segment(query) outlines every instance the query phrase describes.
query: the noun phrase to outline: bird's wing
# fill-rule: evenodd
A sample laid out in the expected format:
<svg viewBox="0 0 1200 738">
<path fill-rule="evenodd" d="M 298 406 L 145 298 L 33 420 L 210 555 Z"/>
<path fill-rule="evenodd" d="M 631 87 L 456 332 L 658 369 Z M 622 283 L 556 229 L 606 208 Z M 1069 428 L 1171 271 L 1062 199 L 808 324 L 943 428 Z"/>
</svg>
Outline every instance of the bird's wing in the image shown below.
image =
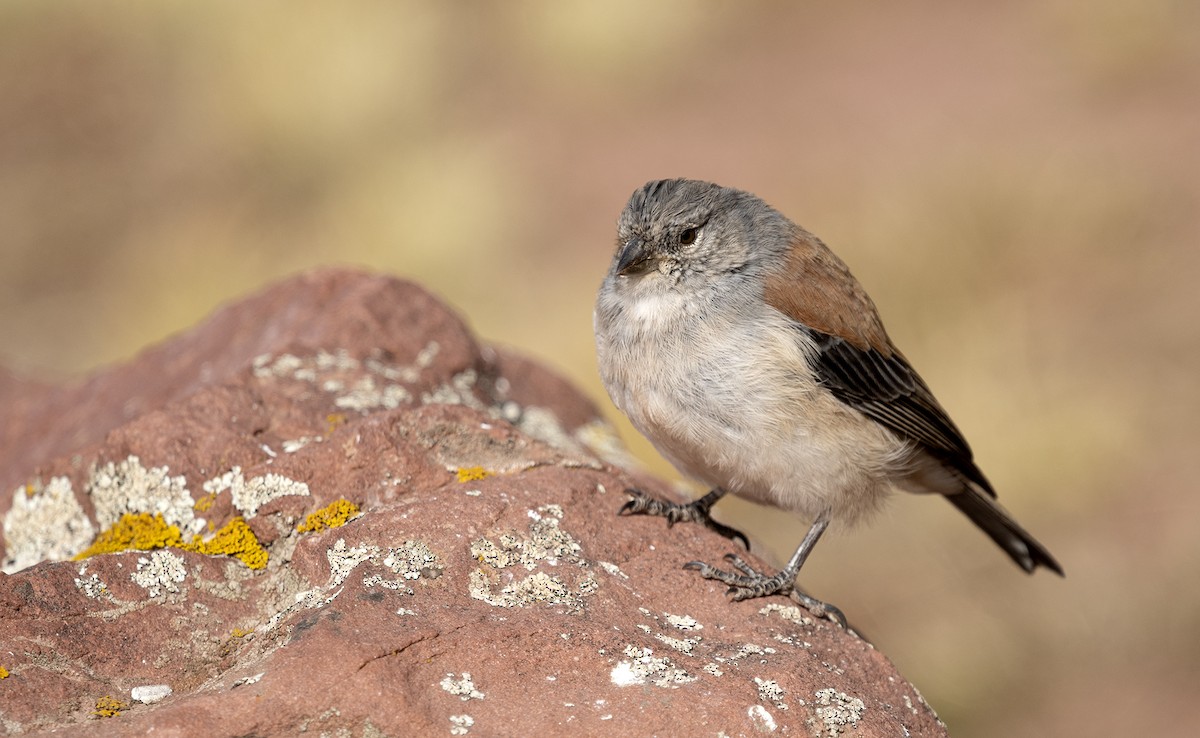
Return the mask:
<svg viewBox="0 0 1200 738">
<path fill-rule="evenodd" d="M 862 350 L 839 337 L 806 329 L 817 345 L 814 369 L 820 381 L 840 400 L 906 439 L 911 440 L 994 496 L 991 486 L 973 461 L 973 454 L 966 440 L 924 382 L 900 352 L 893 348 L 888 356 L 873 348 Z"/>
<path fill-rule="evenodd" d="M 764 287 L 764 301 L 789 318 L 815 341 L 818 349 L 813 368 L 822 383 L 840 400 L 906 439 L 911 441 L 994 496 L 994 491 L 973 461 L 973 454 L 965 439 L 917 373 L 889 340 L 874 304 L 843 262 L 816 237 L 798 227 L 784 263 L 778 271 L 767 278 Z"/>
<path fill-rule="evenodd" d="M 798 227 L 782 267 L 775 273 L 768 276 L 764 285 L 764 298 L 767 303 L 801 325 L 832 336 L 838 336 L 860 349 L 874 348 L 887 356 L 893 350 L 873 302 L 842 261 L 815 236 Z"/>
</svg>

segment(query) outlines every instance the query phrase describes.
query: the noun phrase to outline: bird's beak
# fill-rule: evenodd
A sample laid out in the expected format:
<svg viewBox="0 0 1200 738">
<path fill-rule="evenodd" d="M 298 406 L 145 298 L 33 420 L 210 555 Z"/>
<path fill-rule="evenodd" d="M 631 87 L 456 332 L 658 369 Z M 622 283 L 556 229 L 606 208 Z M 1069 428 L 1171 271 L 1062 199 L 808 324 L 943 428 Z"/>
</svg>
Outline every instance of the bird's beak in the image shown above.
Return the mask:
<svg viewBox="0 0 1200 738">
<path fill-rule="evenodd" d="M 633 238 L 624 244 L 618 257 L 616 268 L 616 274 L 622 276 L 631 276 L 644 273 L 653 268 L 655 261 L 652 251 L 641 238 Z"/>
</svg>

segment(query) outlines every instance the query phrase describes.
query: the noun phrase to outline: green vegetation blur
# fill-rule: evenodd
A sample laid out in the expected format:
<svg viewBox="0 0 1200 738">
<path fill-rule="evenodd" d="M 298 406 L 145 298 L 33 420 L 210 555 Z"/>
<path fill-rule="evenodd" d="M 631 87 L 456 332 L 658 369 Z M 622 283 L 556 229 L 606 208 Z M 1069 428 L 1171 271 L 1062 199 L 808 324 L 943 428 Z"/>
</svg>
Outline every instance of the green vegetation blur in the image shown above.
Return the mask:
<svg viewBox="0 0 1200 738">
<path fill-rule="evenodd" d="M 871 291 L 893 336 L 960 424 L 1004 502 L 1062 561 L 1068 577 L 1026 576 L 942 501 L 900 495 L 874 524 L 823 540 L 801 577 L 805 588 L 843 608 L 923 691 L 956 736 L 1200 734 L 1200 534 L 1200 422 L 1200 5 L 1171 0 L 830 4 L 652 2 L 111 3 L 11 0 L 0 8 L 0 362 L 31 377 L 61 380 L 113 362 L 198 321 L 218 305 L 298 270 L 331 262 L 357 264 L 416 280 L 454 304 L 482 336 L 520 349 L 561 370 L 612 413 L 596 376 L 591 333 L 592 298 L 612 254 L 614 221 L 630 192 L 648 179 L 686 175 L 752 190 L 829 242 Z M 777 560 L 792 551 L 806 525 L 730 500 L 717 515 L 748 532 Z M 618 421 L 629 445 L 657 474 L 675 475 L 627 425 Z"/>
</svg>

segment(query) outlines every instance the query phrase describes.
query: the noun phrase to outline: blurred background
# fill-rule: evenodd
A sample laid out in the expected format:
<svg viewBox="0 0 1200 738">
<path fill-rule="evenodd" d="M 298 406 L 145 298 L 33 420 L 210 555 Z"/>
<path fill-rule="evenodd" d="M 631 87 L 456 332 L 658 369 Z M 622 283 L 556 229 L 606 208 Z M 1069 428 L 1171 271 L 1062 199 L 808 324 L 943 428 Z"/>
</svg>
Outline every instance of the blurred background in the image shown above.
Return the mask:
<svg viewBox="0 0 1200 738">
<path fill-rule="evenodd" d="M 689 175 L 751 190 L 827 240 L 872 293 L 897 341 L 962 427 L 1005 504 L 1061 559 L 1068 577 L 1027 576 L 941 501 L 899 496 L 870 528 L 827 536 L 801 577 L 808 590 L 841 606 L 922 691 L 957 736 L 1200 735 L 1200 504 L 1195 481 L 1200 474 L 1200 4 L 1167 0 L 837 4 L 609 2 L 56 3 L 10 0 L 0 5 L 0 364 L 33 377 L 61 380 L 127 357 L 265 283 L 313 265 L 348 262 L 412 278 L 445 297 L 488 339 L 519 347 L 569 376 L 612 413 L 595 373 L 591 330 L 592 298 L 612 254 L 615 218 L 631 191 L 648 179 Z M 717 515 L 755 535 L 776 558 L 786 558 L 807 525 L 730 499 Z M 623 423 L 622 434 L 644 462 L 666 477 L 675 474 Z"/>
</svg>

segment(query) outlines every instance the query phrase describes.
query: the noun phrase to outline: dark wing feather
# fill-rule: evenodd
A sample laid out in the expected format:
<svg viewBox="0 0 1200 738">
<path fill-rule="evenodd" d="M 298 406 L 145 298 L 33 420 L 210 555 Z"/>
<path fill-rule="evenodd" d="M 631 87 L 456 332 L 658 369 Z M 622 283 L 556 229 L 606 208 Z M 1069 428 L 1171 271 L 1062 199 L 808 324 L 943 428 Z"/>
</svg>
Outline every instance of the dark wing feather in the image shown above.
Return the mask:
<svg viewBox="0 0 1200 738">
<path fill-rule="evenodd" d="M 874 348 L 860 349 L 839 337 L 806 329 L 819 347 L 814 369 L 819 379 L 837 398 L 904 438 L 911 441 L 956 470 L 994 496 L 991 486 L 973 461 L 973 454 L 967 442 L 921 378 L 898 351 L 892 350 L 887 355 Z"/>
</svg>

